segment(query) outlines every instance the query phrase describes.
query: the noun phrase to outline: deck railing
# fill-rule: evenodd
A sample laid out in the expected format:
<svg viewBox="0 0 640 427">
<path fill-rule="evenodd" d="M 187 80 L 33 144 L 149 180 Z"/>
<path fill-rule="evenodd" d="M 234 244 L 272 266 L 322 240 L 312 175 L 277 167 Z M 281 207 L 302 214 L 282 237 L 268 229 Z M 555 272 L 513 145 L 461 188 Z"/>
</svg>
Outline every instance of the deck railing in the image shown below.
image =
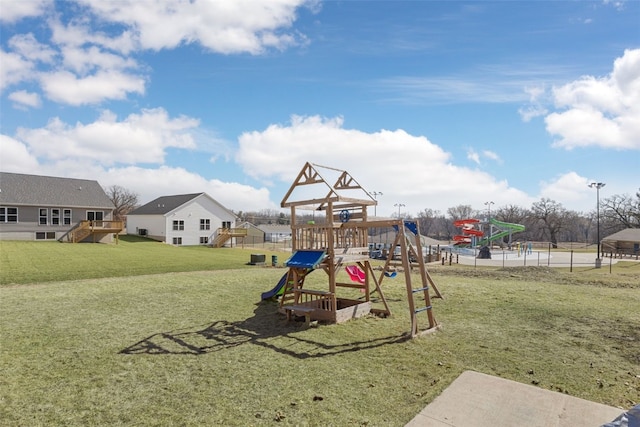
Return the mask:
<svg viewBox="0 0 640 427">
<path fill-rule="evenodd" d="M 345 226 L 334 227 L 323 225 L 299 225 L 293 229 L 294 244 L 297 249 L 304 249 L 315 250 L 326 249 L 330 247 L 339 248 L 368 247 L 368 240 L 367 229 Z M 330 242 L 330 236 L 332 239 L 332 246 Z"/>
<path fill-rule="evenodd" d="M 213 236 L 211 245 L 216 248 L 222 247 L 228 240 L 235 237 L 239 237 L 243 238 L 248 235 L 248 229 L 244 228 L 226 228 L 222 227 L 217 229 Z"/>
<path fill-rule="evenodd" d="M 72 229 L 66 234 L 67 240 L 74 243 L 80 242 L 90 235 L 104 235 L 112 233 L 118 233 L 123 230 L 124 226 L 123 221 L 117 220 L 82 220 Z"/>
</svg>

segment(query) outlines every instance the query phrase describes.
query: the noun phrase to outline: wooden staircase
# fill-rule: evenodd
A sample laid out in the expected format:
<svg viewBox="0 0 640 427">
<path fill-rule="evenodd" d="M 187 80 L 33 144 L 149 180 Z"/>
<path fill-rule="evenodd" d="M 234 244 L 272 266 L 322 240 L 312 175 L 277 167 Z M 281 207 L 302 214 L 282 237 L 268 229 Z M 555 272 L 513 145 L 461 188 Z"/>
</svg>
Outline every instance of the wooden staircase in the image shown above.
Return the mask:
<svg viewBox="0 0 640 427">
<path fill-rule="evenodd" d="M 248 232 L 247 228 L 219 228 L 216 232 L 213 240 L 211 244 L 212 248 L 219 248 L 224 246 L 230 239 L 235 238 L 243 238 L 247 236 Z"/>
</svg>

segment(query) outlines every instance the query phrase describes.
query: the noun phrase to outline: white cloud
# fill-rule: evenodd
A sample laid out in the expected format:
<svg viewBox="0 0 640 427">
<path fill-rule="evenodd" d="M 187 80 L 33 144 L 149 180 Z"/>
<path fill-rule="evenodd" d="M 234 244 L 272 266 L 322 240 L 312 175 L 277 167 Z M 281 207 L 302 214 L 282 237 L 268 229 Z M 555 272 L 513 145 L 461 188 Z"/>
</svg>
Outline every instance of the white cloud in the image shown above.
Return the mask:
<svg viewBox="0 0 640 427">
<path fill-rule="evenodd" d="M 467 151 L 467 158 L 478 165 L 480 165 L 483 163 L 482 159 L 488 159 L 492 161 L 500 163 L 502 162 L 500 156 L 496 153 L 490 150 L 483 150 L 479 152 L 472 148 L 468 148 Z"/>
<path fill-rule="evenodd" d="M 82 77 L 68 71 L 57 71 L 40 74 L 40 80 L 43 90 L 48 98 L 54 101 L 74 105 L 98 104 L 106 99 L 119 100 L 125 99 L 129 93 L 143 94 L 145 90 L 145 78 L 116 70 L 98 70 L 95 74 Z"/>
<path fill-rule="evenodd" d="M 0 167 L 4 172 L 31 173 L 37 169 L 38 161 L 29 151 L 26 145 L 23 143 L 6 135 L 0 134 Z"/>
<path fill-rule="evenodd" d="M 384 195 L 378 199 L 377 215 L 393 215 L 393 203 L 404 203 L 406 212 L 416 212 L 429 208 L 445 211 L 450 207 L 462 204 L 481 206 L 484 201 L 491 199 L 499 205 L 508 204 L 530 205 L 532 199 L 522 192 L 510 187 L 505 181 L 497 181 L 491 175 L 452 164 L 450 155 L 424 137 L 410 135 L 402 130 L 386 130 L 370 133 L 344 128 L 342 118 L 301 117 L 293 116 L 290 125 L 272 125 L 263 131 L 248 132 L 241 135 L 236 160 L 250 176 L 283 185 L 290 185 L 306 161 L 346 170 L 368 191 L 381 191 Z"/>
<path fill-rule="evenodd" d="M 484 157 L 496 162 L 501 163 L 502 163 L 502 160 L 498 154 L 490 150 L 484 150 L 483 149 L 482 154 Z"/>
<path fill-rule="evenodd" d="M 547 92 L 544 86 L 527 86 L 524 90 L 529 96 L 529 104 L 524 107 L 521 107 L 518 111 L 523 121 L 528 122 L 536 117 L 542 116 L 547 114 L 548 110 L 544 107 L 542 103 L 547 96 Z"/>
<path fill-rule="evenodd" d="M 120 33 L 108 34 L 92 28 L 90 24 L 81 20 L 77 20 L 65 24 L 58 20 L 50 20 L 49 24 L 52 33 L 51 42 L 56 45 L 71 47 L 78 47 L 90 45 L 94 45 L 123 55 L 127 55 L 134 51 L 137 47 L 137 42 L 131 30 L 125 29 Z"/>
<path fill-rule="evenodd" d="M 36 108 L 41 107 L 41 101 L 40 96 L 36 93 L 30 92 L 23 90 L 10 93 L 8 98 L 16 103 L 17 108 L 31 107 Z"/>
<path fill-rule="evenodd" d="M 35 37 L 31 32 L 27 34 L 19 34 L 14 36 L 9 40 L 8 44 L 11 49 L 29 61 L 37 62 L 50 63 L 52 62 L 56 54 L 56 52 L 48 46 L 37 41 Z"/>
<path fill-rule="evenodd" d="M 167 149 L 193 150 L 202 148 L 206 152 L 221 144 L 219 140 L 210 141 L 211 134 L 199 128 L 199 120 L 183 116 L 171 118 L 165 110 L 158 108 L 150 110 L 142 110 L 140 114 L 132 114 L 120 121 L 111 111 L 105 111 L 98 120 L 91 123 L 70 125 L 54 118 L 43 128 L 31 129 L 19 128 L 15 138 L 0 134 L 0 170 L 11 172 L 97 179 L 104 187 L 116 184 L 137 192 L 144 203 L 163 195 L 206 192 L 231 210 L 257 210 L 278 208 L 270 200 L 270 191 L 266 188 L 257 188 L 237 182 L 227 182 L 216 179 L 208 179 L 179 167 L 172 167 L 163 165 Z M 144 167 L 155 163 L 158 167 Z"/>
<path fill-rule="evenodd" d="M 562 201 L 563 206 L 582 206 L 584 211 L 588 211 L 591 207 L 594 197 L 591 189 L 587 186 L 591 181 L 587 178 L 581 176 L 575 172 L 568 172 L 554 178 L 552 181 L 544 181 L 540 183 L 540 198 L 547 198 L 558 201 Z"/>
<path fill-rule="evenodd" d="M 2 13 L 0 13 L 0 21 L 8 23 L 17 21 L 23 18 L 38 16 L 44 13 L 48 6 L 53 3 L 53 0 L 3 0 L 1 5 Z"/>
<path fill-rule="evenodd" d="M 468 149 L 467 152 L 467 158 L 475 163 L 479 165 L 481 163 L 480 159 L 480 155 L 473 149 Z"/>
<path fill-rule="evenodd" d="M 104 165 L 148 163 L 162 164 L 168 147 L 190 149 L 195 148 L 195 143 L 190 132 L 199 125 L 198 120 L 187 117 L 170 118 L 164 109 L 143 110 L 140 114 L 131 114 L 122 121 L 118 121 L 112 113 L 107 111 L 94 123 L 69 125 L 56 118 L 52 119 L 45 127 L 36 129 L 18 128 L 17 137 L 27 145 L 38 158 L 53 162 L 65 159 L 78 162 L 94 161 Z"/>
<path fill-rule="evenodd" d="M 102 1 L 90 0 L 77 0 L 83 8 L 71 3 L 30 0 L 26 1 L 2 2 L 3 20 L 11 22 L 27 16 L 39 15 L 50 5 L 59 14 L 48 19 L 51 35 L 46 44 L 40 43 L 32 33 L 13 35 L 8 44 L 9 50 L 1 52 L 0 90 L 9 86 L 36 79 L 42 88 L 44 96 L 55 102 L 77 106 L 100 103 L 106 100 L 122 100 L 133 94 L 145 94 L 146 74 L 131 55 L 142 50 L 172 49 L 184 44 L 198 44 L 214 52 L 228 54 L 246 53 L 259 54 L 269 49 L 283 50 L 291 46 L 307 44 L 306 37 L 291 28 L 300 7 L 306 7 L 316 13 L 321 3 L 317 0 L 277 0 L 256 2 L 252 0 L 220 1 L 195 0 L 191 1 L 171 0 L 159 2 L 147 0 Z M 73 13 L 64 13 L 67 6 L 73 9 Z"/>
<path fill-rule="evenodd" d="M 197 174 L 188 171 L 182 168 L 177 168 L 162 166 L 156 169 L 142 168 L 134 166 L 120 168 L 113 168 L 100 172 L 98 179 L 102 186 L 119 185 L 139 194 L 141 203 L 146 203 L 160 196 L 205 192 L 229 209 L 236 211 L 242 210 L 247 211 L 258 211 L 264 209 L 273 209 L 277 208 L 269 198 L 270 194 L 267 188 L 257 188 L 233 182 L 226 182 L 215 179 L 208 180 Z"/>
<path fill-rule="evenodd" d="M 0 75 L 0 91 L 1 91 L 10 86 L 29 79 L 33 74 L 33 63 L 24 59 L 20 55 L 0 49 Z"/>
<path fill-rule="evenodd" d="M 580 147 L 595 146 L 618 149 L 640 149 L 640 49 L 625 51 L 624 55 L 616 60 L 611 74 L 603 78 L 587 76 L 581 79 L 553 89 L 556 106 L 566 110 L 549 114 L 545 119 L 548 132 L 559 137 L 554 146 L 569 149 Z"/>
<path fill-rule="evenodd" d="M 63 65 L 69 70 L 73 71 L 78 74 L 83 76 L 92 71 L 97 70 L 115 70 L 134 69 L 138 67 L 136 61 L 131 58 L 126 58 L 122 56 L 103 51 L 98 46 L 92 46 L 88 48 L 81 48 L 74 46 L 64 46 L 61 50 L 63 58 Z"/>
<path fill-rule="evenodd" d="M 198 43 L 213 51 L 226 54 L 235 53 L 245 53 L 258 54 L 269 48 L 283 49 L 301 42 L 301 38 L 295 33 L 282 32 L 291 26 L 296 17 L 296 9 L 305 5 L 313 9 L 320 2 L 304 0 L 257 1 L 252 0 L 218 1 L 185 1 L 174 0 L 159 2 L 133 0 L 113 2 L 111 1 L 81 0 L 104 20 L 127 25 L 132 29 L 138 41 L 140 48 L 153 50 L 172 49 L 182 44 Z"/>
</svg>

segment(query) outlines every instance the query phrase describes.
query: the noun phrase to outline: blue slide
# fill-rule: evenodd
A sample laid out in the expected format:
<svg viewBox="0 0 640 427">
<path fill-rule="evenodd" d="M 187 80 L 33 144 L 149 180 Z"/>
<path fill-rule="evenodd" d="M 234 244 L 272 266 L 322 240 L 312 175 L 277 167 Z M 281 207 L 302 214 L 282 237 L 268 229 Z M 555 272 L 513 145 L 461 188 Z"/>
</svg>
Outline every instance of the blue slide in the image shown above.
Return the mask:
<svg viewBox="0 0 640 427">
<path fill-rule="evenodd" d="M 262 299 L 263 300 L 265 300 L 273 298 L 280 295 L 284 292 L 285 286 L 287 279 L 288 273 L 285 273 L 282 277 L 278 283 L 272 290 L 265 292 L 261 293 Z"/>
</svg>

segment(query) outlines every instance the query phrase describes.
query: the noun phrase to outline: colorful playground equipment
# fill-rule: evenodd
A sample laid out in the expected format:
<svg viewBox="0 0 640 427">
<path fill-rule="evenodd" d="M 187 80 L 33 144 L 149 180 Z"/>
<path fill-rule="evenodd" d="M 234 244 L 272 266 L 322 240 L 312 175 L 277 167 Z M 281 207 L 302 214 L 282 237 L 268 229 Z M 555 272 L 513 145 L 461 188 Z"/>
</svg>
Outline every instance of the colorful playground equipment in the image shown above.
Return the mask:
<svg viewBox="0 0 640 427">
<path fill-rule="evenodd" d="M 453 236 L 456 246 L 466 246 L 473 247 L 490 245 L 491 242 L 501 239 L 507 236 L 509 237 L 509 243 L 511 243 L 513 233 L 525 231 L 524 225 L 499 221 L 492 217 L 488 222 L 490 230 L 488 236 L 478 228 L 486 224 L 477 219 L 467 219 L 457 220 L 453 222 L 453 226 L 461 228 L 461 234 Z"/>
<path fill-rule="evenodd" d="M 462 234 L 453 236 L 453 240 L 456 242 L 455 245 L 470 245 L 475 246 L 474 243 L 477 237 L 483 236 L 485 234 L 480 230 L 475 228 L 475 226 L 480 224 L 480 220 L 476 219 L 464 219 L 460 220 L 456 220 L 453 224 L 454 226 L 462 229 Z"/>
<path fill-rule="evenodd" d="M 292 256 L 284 263 L 289 269 L 273 289 L 262 294 L 263 299 L 279 298 L 279 312 L 291 319 L 295 316 L 304 316 L 306 323 L 315 320 L 331 323 L 340 323 L 369 314 L 387 316 L 391 314 L 381 286 L 385 278 L 395 277 L 397 273 L 393 271 L 391 263 L 398 261 L 403 268 L 411 320 L 410 336 L 414 337 L 439 329 L 432 308 L 430 291 L 434 292 L 434 297 L 442 297 L 425 266 L 418 226 L 415 221 L 405 221 L 401 219 L 368 220 L 367 207 L 376 205 L 377 201 L 346 171 L 318 165 L 307 162 L 282 200 L 281 206 L 291 208 Z M 394 261 L 390 255 L 381 270 L 372 268 L 369 255 L 369 228 L 396 228 L 396 237 L 389 253 L 393 253 L 399 248 L 400 260 Z M 296 220 L 299 209 L 311 209 L 324 212 L 324 222 L 317 218 L 311 223 L 298 224 Z M 327 274 L 327 285 L 322 289 L 311 289 L 305 281 L 308 274 L 317 270 Z M 419 327 L 418 318 L 419 313 L 425 313 L 427 324 L 423 327 Z M 420 282 L 414 284 L 413 272 L 417 269 L 420 276 Z M 354 297 L 353 290 L 360 290 L 362 297 Z M 374 301 L 371 297 L 374 293 L 378 295 Z"/>
<path fill-rule="evenodd" d="M 366 276 L 364 271 L 360 269 L 357 265 L 350 265 L 346 267 L 345 266 L 345 270 L 351 279 L 353 281 L 359 283 L 364 284 L 366 280 Z"/>
</svg>

